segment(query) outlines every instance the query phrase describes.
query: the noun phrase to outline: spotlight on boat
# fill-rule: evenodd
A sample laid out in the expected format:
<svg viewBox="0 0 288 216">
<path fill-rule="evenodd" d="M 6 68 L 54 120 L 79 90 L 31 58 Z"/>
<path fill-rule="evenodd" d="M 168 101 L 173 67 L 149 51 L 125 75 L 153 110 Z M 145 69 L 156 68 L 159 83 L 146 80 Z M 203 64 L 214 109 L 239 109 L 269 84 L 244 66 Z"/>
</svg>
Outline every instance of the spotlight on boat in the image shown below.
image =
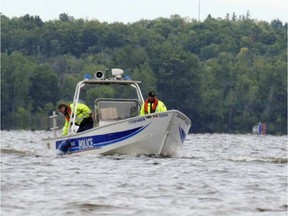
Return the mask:
<svg viewBox="0 0 288 216">
<path fill-rule="evenodd" d="M 95 74 L 95 79 L 99 80 L 103 80 L 104 78 L 104 73 L 101 71 L 97 71 Z"/>
<path fill-rule="evenodd" d="M 111 70 L 112 72 L 112 76 L 116 79 L 121 79 L 121 75 L 125 72 L 123 70 L 118 68 L 115 68 Z"/>
</svg>

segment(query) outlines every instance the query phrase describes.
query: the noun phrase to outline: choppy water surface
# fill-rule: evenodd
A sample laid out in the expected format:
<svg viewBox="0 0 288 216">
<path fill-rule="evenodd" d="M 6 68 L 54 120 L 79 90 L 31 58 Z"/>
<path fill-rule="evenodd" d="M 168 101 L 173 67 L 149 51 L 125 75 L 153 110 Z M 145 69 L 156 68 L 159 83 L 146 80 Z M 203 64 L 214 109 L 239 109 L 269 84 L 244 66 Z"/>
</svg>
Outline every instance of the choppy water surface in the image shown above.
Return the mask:
<svg viewBox="0 0 288 216">
<path fill-rule="evenodd" d="M 56 215 L 147 215 L 151 216 L 200 215 L 270 215 L 287 215 L 287 136 L 272 136 L 258 137 L 254 135 L 198 134 L 189 134 L 182 149 L 176 157 L 167 158 L 120 156 L 73 156 L 57 157 L 49 154 L 41 139 L 47 136 L 50 132 L 38 131 L 1 131 L 1 215 L 5 216 L 22 215 L 33 215 L 37 216 Z"/>
</svg>

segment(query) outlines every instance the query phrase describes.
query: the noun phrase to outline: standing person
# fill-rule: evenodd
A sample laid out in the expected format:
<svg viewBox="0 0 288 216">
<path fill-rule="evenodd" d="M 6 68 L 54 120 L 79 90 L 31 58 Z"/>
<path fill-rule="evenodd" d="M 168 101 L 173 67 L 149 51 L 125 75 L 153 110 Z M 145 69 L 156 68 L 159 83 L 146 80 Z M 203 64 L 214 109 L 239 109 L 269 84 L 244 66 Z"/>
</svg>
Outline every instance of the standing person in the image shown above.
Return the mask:
<svg viewBox="0 0 288 216">
<path fill-rule="evenodd" d="M 146 102 L 141 106 L 140 114 L 141 116 L 152 113 L 159 112 L 163 112 L 167 111 L 167 109 L 163 102 L 156 98 L 156 93 L 154 91 L 150 91 L 148 94 L 148 99 L 144 101 Z"/>
<path fill-rule="evenodd" d="M 79 103 L 78 103 L 76 111 L 76 115 L 75 124 L 79 127 L 77 131 L 77 133 L 93 128 L 93 123 L 92 112 L 85 104 Z M 62 131 L 62 135 L 67 135 L 70 121 L 71 113 L 73 109 L 73 104 L 70 104 L 69 106 L 65 104 L 60 104 L 58 107 L 59 112 L 63 114 L 65 117 L 65 124 Z"/>
</svg>

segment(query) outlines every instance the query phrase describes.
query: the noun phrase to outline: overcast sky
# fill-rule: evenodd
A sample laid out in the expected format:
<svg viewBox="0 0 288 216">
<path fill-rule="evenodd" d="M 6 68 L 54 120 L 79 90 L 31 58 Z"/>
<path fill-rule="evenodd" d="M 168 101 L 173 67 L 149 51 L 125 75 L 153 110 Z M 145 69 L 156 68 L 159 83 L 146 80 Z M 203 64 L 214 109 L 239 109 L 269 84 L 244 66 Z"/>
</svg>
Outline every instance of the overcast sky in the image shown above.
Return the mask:
<svg viewBox="0 0 288 216">
<path fill-rule="evenodd" d="M 228 12 L 231 16 L 234 11 L 237 16 L 244 15 L 249 10 L 252 19 L 264 20 L 269 22 L 274 19 L 278 19 L 283 22 L 287 22 L 288 4 L 288 0 L 0 0 L 1 13 L 11 18 L 22 16 L 26 14 L 33 15 L 38 15 L 44 21 L 58 19 L 60 13 L 66 13 L 76 19 L 81 18 L 89 20 L 96 19 L 102 22 L 117 22 L 130 23 L 138 21 L 142 19 L 154 19 L 160 17 L 164 17 L 168 18 L 172 15 L 177 14 L 183 17 L 187 17 L 193 19 L 198 19 L 199 14 L 202 22 L 209 14 L 215 18 L 219 17 L 224 18 Z M 199 1 L 200 3 L 200 11 L 199 8 Z"/>
</svg>

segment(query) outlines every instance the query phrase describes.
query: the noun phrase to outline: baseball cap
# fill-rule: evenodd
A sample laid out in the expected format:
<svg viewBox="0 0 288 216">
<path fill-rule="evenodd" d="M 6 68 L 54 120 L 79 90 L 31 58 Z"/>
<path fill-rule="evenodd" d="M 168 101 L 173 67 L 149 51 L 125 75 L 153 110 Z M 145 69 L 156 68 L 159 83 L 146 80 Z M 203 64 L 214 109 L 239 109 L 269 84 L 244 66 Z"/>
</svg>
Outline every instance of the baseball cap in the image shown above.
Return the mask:
<svg viewBox="0 0 288 216">
<path fill-rule="evenodd" d="M 157 96 L 155 95 L 157 94 L 153 91 L 150 91 L 148 94 L 148 96 L 153 97 Z"/>
</svg>

